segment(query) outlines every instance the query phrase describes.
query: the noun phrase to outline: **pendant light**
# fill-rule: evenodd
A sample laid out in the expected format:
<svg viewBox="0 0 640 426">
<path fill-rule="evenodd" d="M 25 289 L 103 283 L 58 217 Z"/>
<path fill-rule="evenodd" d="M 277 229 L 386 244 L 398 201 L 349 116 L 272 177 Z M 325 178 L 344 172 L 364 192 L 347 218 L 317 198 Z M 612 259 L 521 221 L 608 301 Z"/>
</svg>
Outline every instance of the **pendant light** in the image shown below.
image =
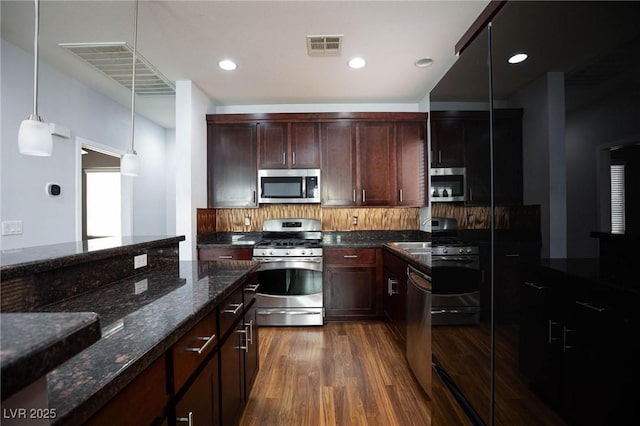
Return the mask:
<svg viewBox="0 0 640 426">
<path fill-rule="evenodd" d="M 22 121 L 19 128 L 18 139 L 19 151 L 21 154 L 35 156 L 51 156 L 53 144 L 49 125 L 42 120 L 37 111 L 38 81 L 38 69 L 39 27 L 39 0 L 35 0 L 35 23 L 34 46 L 34 84 L 33 107 L 33 113 L 26 119 Z"/>
<path fill-rule="evenodd" d="M 139 172 L 140 162 L 138 155 L 134 148 L 135 113 L 135 81 L 136 73 L 137 51 L 137 37 L 138 15 L 138 0 L 135 0 L 134 27 L 133 56 L 132 63 L 131 105 L 131 144 L 126 154 L 122 157 L 120 165 L 120 171 L 122 175 L 133 176 L 137 176 Z"/>
</svg>

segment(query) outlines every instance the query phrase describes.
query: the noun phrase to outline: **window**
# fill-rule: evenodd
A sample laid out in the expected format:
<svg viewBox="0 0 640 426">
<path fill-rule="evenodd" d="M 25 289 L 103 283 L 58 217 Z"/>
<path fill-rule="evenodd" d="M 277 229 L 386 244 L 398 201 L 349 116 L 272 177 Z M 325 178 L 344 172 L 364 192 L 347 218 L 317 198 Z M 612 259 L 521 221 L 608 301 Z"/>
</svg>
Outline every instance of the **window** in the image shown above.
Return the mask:
<svg viewBox="0 0 640 426">
<path fill-rule="evenodd" d="M 85 169 L 86 177 L 86 198 L 87 236 L 91 238 L 109 236 L 121 236 L 121 176 L 118 169 L 108 168 L 98 168 L 96 169 Z"/>
<path fill-rule="evenodd" d="M 611 195 L 611 232 L 618 234 L 625 234 L 625 168 L 624 164 L 612 164 L 610 167 Z"/>
</svg>

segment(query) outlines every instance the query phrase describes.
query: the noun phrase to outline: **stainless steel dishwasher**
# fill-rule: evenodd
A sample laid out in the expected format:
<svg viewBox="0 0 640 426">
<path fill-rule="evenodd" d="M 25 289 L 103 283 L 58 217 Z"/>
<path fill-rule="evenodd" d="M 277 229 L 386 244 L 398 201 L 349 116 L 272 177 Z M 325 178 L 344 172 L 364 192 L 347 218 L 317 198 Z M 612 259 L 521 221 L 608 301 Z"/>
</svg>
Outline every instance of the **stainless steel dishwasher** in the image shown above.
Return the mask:
<svg viewBox="0 0 640 426">
<path fill-rule="evenodd" d="M 432 398 L 432 361 L 431 334 L 432 284 L 431 277 L 408 265 L 407 270 L 407 323 L 406 356 L 409 365 L 414 375 L 428 396 Z"/>
</svg>

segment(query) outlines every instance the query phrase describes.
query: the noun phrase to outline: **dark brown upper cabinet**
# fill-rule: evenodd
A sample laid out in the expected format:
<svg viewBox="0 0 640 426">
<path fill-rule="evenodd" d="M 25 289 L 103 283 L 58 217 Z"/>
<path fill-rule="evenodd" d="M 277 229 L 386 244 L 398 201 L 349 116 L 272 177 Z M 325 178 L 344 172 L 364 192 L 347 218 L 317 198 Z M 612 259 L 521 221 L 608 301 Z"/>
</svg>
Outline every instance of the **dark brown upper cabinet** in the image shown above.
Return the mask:
<svg viewBox="0 0 640 426">
<path fill-rule="evenodd" d="M 322 123 L 321 128 L 322 139 L 321 143 L 322 167 L 321 172 L 322 204 L 326 206 L 352 206 L 356 204 L 356 148 L 355 125 L 348 121 L 342 122 L 332 122 Z"/>
<path fill-rule="evenodd" d="M 396 157 L 394 127 L 394 122 L 364 122 L 356 124 L 357 160 L 357 171 L 360 178 L 356 190 L 356 200 L 358 205 L 365 206 L 388 206 L 396 204 Z"/>
<path fill-rule="evenodd" d="M 434 111 L 431 115 L 431 167 L 465 167 L 465 135 L 464 122 L 460 120 L 450 116 L 445 112 Z"/>
<path fill-rule="evenodd" d="M 395 124 L 396 130 L 396 153 L 397 175 L 397 200 L 396 204 L 399 206 L 410 206 L 419 207 L 425 205 L 427 201 L 426 184 L 426 122 L 398 122 Z"/>
<path fill-rule="evenodd" d="M 294 168 L 303 169 L 320 168 L 319 126 L 317 123 L 268 123 L 260 122 L 258 126 L 258 169 Z"/>
</svg>

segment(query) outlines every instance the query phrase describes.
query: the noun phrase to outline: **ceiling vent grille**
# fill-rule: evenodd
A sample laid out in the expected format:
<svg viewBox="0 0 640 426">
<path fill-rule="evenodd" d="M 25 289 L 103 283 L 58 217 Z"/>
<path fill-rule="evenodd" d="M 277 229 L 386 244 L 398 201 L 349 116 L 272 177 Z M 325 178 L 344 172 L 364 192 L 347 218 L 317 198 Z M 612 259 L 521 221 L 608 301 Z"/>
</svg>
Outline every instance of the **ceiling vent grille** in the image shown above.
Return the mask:
<svg viewBox="0 0 640 426">
<path fill-rule="evenodd" d="M 131 90 L 132 76 L 132 65 L 133 53 L 131 48 L 124 42 L 115 42 L 113 43 L 62 43 L 58 46 L 67 49 L 96 68 L 104 74 L 127 88 Z M 137 95 L 147 96 L 162 95 L 175 95 L 175 86 L 144 58 L 136 52 L 136 84 L 135 91 Z"/>
<path fill-rule="evenodd" d="M 309 35 L 307 38 L 307 48 L 309 56 L 337 56 L 341 54 L 342 40 L 343 35 Z"/>
</svg>

